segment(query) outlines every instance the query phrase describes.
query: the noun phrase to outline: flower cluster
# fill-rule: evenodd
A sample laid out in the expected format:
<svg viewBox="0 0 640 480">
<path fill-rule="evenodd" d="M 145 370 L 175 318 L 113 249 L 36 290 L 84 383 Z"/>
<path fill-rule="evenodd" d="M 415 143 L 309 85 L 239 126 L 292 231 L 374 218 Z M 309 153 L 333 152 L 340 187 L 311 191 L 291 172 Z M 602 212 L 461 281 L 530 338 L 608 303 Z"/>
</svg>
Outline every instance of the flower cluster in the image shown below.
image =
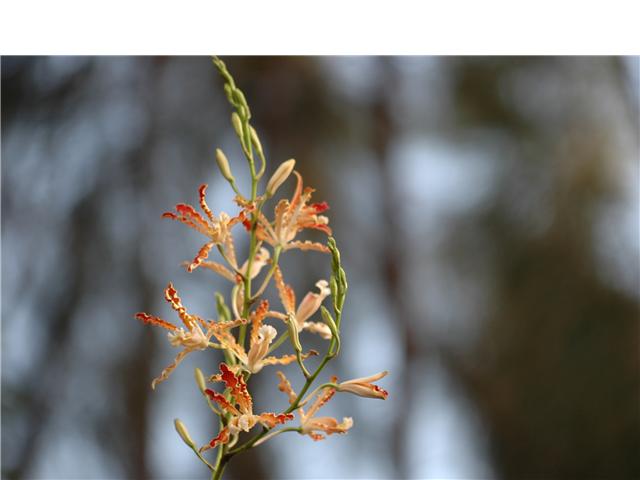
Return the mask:
<svg viewBox="0 0 640 480">
<path fill-rule="evenodd" d="M 296 432 L 318 441 L 328 435 L 346 433 L 353 425 L 352 418 L 317 417 L 318 411 L 339 391 L 366 397 L 386 399 L 388 392 L 373 383 L 388 373 L 383 372 L 370 377 L 340 382 L 334 377 L 307 393 L 327 363 L 339 354 L 342 311 L 347 291 L 347 281 L 325 212 L 330 208 L 326 202 L 311 203 L 313 188 L 305 187 L 293 159 L 282 163 L 268 181 L 264 193 L 259 196 L 258 187 L 266 169 L 266 160 L 256 131 L 250 124 L 251 113 L 243 94 L 237 87 L 222 61 L 215 57 L 214 62 L 225 81 L 225 92 L 234 110 L 231 120 L 248 163 L 251 176 L 251 195 L 243 195 L 237 185 L 227 158 L 221 150 L 216 151 L 216 160 L 222 174 L 236 194 L 237 213 L 233 217 L 221 211 L 217 216 L 209 207 L 206 198 L 207 185 L 201 185 L 198 192 L 200 211 L 188 204 L 178 204 L 173 211 L 164 213 L 163 217 L 183 223 L 206 237 L 206 241 L 191 261 L 184 262 L 188 272 L 201 268 L 211 270 L 230 282 L 229 308 L 222 294 L 216 293 L 218 317 L 210 321 L 188 312 L 172 283 L 165 288 L 165 298 L 182 322 L 180 327 L 158 317 L 145 313 L 137 313 L 136 318 L 144 323 L 166 328 L 170 345 L 181 349 L 173 361 L 152 382 L 152 388 L 165 381 L 188 354 L 197 350 L 218 349 L 225 358 L 207 379 L 200 369 L 196 369 L 196 382 L 210 408 L 218 417 L 219 430 L 211 440 L 198 447 L 181 421 L 175 420 L 176 429 L 183 440 L 212 472 L 212 478 L 220 478 L 225 466 L 232 457 L 285 432 Z M 292 249 L 320 252 L 331 256 L 332 273 L 329 279 L 319 279 L 315 285 L 318 291 L 308 292 L 298 304 L 293 287 L 286 283 L 279 262 L 281 254 Z M 282 371 L 277 371 L 279 390 L 288 396 L 288 406 L 280 412 L 254 413 L 253 399 L 248 384 L 251 377 L 270 365 L 286 365 L 296 362 L 306 382 L 297 394 Z M 302 330 L 316 334 L 327 343 L 326 352 L 310 372 L 305 360 L 320 354 L 313 350 L 304 351 L 300 337 Z M 296 181 L 293 197 L 276 202 L 272 219 L 262 211 L 265 205 L 292 174 Z M 248 233 L 249 249 L 246 260 L 239 264 L 232 232 L 235 227 Z M 329 237 L 325 244 L 299 238 L 308 229 L 321 231 Z M 263 295 L 270 285 L 274 286 L 281 304 L 273 308 Z M 258 425 L 263 428 L 241 444 L 241 434 L 252 430 Z M 210 463 L 202 453 L 217 448 L 216 463 Z M 274 355 L 275 350 L 289 344 L 292 353 Z M 322 304 L 331 296 L 333 313 Z M 221 260 L 215 262 L 209 257 L 217 249 Z M 322 321 L 312 320 L 319 311 Z M 221 384 L 223 388 L 213 389 L 214 384 Z"/>
</svg>

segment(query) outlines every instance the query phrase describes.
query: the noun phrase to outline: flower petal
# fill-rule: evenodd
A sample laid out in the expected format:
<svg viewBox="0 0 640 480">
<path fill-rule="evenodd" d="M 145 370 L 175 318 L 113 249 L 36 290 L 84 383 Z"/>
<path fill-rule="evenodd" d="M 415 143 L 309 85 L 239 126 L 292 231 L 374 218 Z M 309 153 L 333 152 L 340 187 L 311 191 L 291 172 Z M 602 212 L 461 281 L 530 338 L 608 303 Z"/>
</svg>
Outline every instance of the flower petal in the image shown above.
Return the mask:
<svg viewBox="0 0 640 480">
<path fill-rule="evenodd" d="M 242 374 L 234 374 L 225 363 L 220 363 L 220 370 L 222 375 L 222 379 L 226 385 L 231 391 L 232 396 L 239 408 L 241 412 L 247 414 L 252 412 L 252 399 L 249 393 Z"/>
<path fill-rule="evenodd" d="M 202 262 L 208 258 L 209 253 L 211 249 L 215 244 L 214 242 L 210 242 L 203 245 L 194 259 L 188 266 L 187 269 L 188 272 L 191 272 L 199 266 Z"/>
<path fill-rule="evenodd" d="M 203 261 L 200 265 L 201 268 L 206 268 L 213 271 L 217 273 L 228 280 L 234 283 L 236 282 L 236 276 L 228 269 L 223 265 L 215 262 L 209 261 Z"/>
<path fill-rule="evenodd" d="M 178 354 L 175 358 L 173 362 L 163 370 L 159 376 L 153 380 L 151 385 L 152 389 L 155 389 L 156 385 L 162 382 L 168 378 L 173 371 L 186 356 L 191 350 L 185 349 Z"/>
<path fill-rule="evenodd" d="M 323 406 L 333 397 L 335 393 L 335 389 L 331 388 L 328 388 L 318 393 L 316 400 L 314 402 L 309 408 L 305 416 L 308 418 L 313 417 L 316 412 Z"/>
<path fill-rule="evenodd" d="M 213 330 L 213 334 L 217 340 L 241 362 L 244 364 L 248 363 L 247 354 L 244 348 L 238 343 L 233 335 L 226 331 Z"/>
<path fill-rule="evenodd" d="M 222 410 L 233 415 L 240 415 L 240 412 L 222 395 L 210 389 L 206 389 L 204 392 L 211 400 L 215 402 L 220 406 Z"/>
<path fill-rule="evenodd" d="M 256 253 L 251 265 L 250 278 L 252 279 L 256 277 L 267 263 L 269 261 L 270 255 L 269 251 L 266 248 L 262 247 Z M 248 267 L 248 259 L 238 271 L 243 275 L 245 275 Z"/>
<path fill-rule="evenodd" d="M 135 314 L 135 318 L 141 321 L 146 324 L 156 325 L 164 328 L 168 330 L 175 331 L 179 327 L 177 327 L 171 323 L 164 320 L 158 317 L 153 316 L 143 312 L 139 312 Z"/>
<path fill-rule="evenodd" d="M 283 424 L 294 419 L 294 414 L 282 414 L 266 413 L 262 413 L 259 417 L 259 421 L 268 428 L 272 428 L 279 424 Z"/>
<path fill-rule="evenodd" d="M 269 308 L 269 303 L 267 300 L 263 300 L 259 306 L 256 311 L 251 314 L 251 330 L 250 345 L 253 346 L 257 342 L 260 328 Z"/>
<path fill-rule="evenodd" d="M 284 249 L 285 250 L 295 249 L 299 249 L 305 251 L 311 250 L 318 251 L 324 253 L 328 253 L 331 251 L 325 245 L 316 242 L 312 242 L 307 240 L 308 241 L 293 241 L 288 243 Z"/>
<path fill-rule="evenodd" d="M 288 313 L 293 313 L 295 310 L 295 304 L 296 300 L 294 291 L 290 286 L 285 284 L 280 268 L 276 267 L 274 271 L 274 280 L 279 293 L 282 304 L 287 312 Z"/>
<path fill-rule="evenodd" d="M 199 196 L 200 206 L 207 216 L 212 222 L 215 222 L 215 218 L 207 204 L 206 199 L 206 190 L 208 186 L 207 184 L 202 184 L 199 188 Z"/>
<path fill-rule="evenodd" d="M 216 446 L 228 443 L 230 436 L 229 427 L 224 427 L 215 438 L 211 440 L 208 444 L 200 448 L 198 452 L 202 453 L 208 450 L 216 447 Z"/>
<path fill-rule="evenodd" d="M 389 372 L 387 371 L 383 371 L 376 374 L 367 377 L 363 377 L 341 382 L 341 384 L 362 383 L 371 383 L 387 376 Z"/>
<path fill-rule="evenodd" d="M 325 340 L 329 340 L 333 337 L 330 329 L 326 324 L 317 322 L 304 322 L 303 329 L 319 335 Z"/>
<path fill-rule="evenodd" d="M 319 289 L 319 293 L 308 292 L 298 307 L 295 315 L 299 328 L 303 327 L 305 321 L 313 315 L 319 308 L 324 299 L 331 293 L 326 280 L 320 280 L 316 283 L 316 287 Z"/>
<path fill-rule="evenodd" d="M 182 305 L 181 300 L 176 289 L 173 286 L 171 281 L 165 289 L 165 298 L 170 304 L 172 308 L 176 311 L 183 322 L 190 330 L 196 325 L 196 321 L 192 316 L 187 313 L 186 308 Z"/>
<path fill-rule="evenodd" d="M 302 426 L 302 433 L 309 435 L 313 440 L 320 440 L 324 438 L 324 436 L 315 432 L 321 431 L 329 435 L 336 434 L 345 434 L 353 426 L 353 422 L 352 418 L 348 417 L 343 418 L 343 420 L 340 424 L 335 418 L 329 417 L 315 417 L 306 421 Z"/>
<path fill-rule="evenodd" d="M 278 389 L 283 393 L 287 394 L 290 405 L 294 402 L 297 396 L 291 385 L 291 384 L 282 371 L 278 371 L 277 374 L 280 379 L 280 381 L 278 385 Z"/>
<path fill-rule="evenodd" d="M 263 365 L 275 365 L 277 364 L 282 365 L 286 365 L 291 363 L 296 360 L 296 355 L 290 354 L 292 355 L 287 355 L 280 357 L 271 356 L 266 358 L 262 361 Z M 317 356 L 318 352 L 314 350 L 310 350 L 308 353 L 300 355 L 302 359 L 306 359 L 312 356 Z"/>
</svg>

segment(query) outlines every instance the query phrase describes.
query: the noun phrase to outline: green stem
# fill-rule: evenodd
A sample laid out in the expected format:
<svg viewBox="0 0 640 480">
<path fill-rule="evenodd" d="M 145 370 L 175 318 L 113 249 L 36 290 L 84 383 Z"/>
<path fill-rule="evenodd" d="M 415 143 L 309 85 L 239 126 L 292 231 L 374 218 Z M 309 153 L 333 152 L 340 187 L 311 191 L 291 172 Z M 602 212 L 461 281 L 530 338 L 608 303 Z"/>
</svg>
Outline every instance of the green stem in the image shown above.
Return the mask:
<svg viewBox="0 0 640 480">
<path fill-rule="evenodd" d="M 309 379 L 311 375 L 305 366 L 302 359 L 301 352 L 302 351 L 296 350 L 296 360 L 300 367 L 302 372 L 306 379 Z"/>
<path fill-rule="evenodd" d="M 256 228 L 258 216 L 257 210 L 253 211 L 251 219 L 251 224 L 249 254 L 246 271 L 244 277 L 244 293 L 243 318 L 248 319 L 250 306 L 252 301 L 251 294 L 251 271 L 256 251 L 257 245 Z M 248 157 L 251 175 L 251 202 L 255 202 L 257 195 L 257 188 L 258 180 L 256 176 L 255 166 L 252 155 Z M 240 328 L 238 342 L 243 348 L 245 346 L 246 330 L 246 325 L 242 325 Z"/>
<path fill-rule="evenodd" d="M 261 162 L 261 167 L 257 175 L 258 180 L 259 179 L 263 176 L 266 169 L 266 159 L 263 152 L 259 151 L 258 150 L 258 154 L 260 158 Z"/>
<path fill-rule="evenodd" d="M 227 463 L 230 457 L 223 455 L 221 458 L 221 460 L 217 466 L 217 468 L 213 471 L 211 479 L 214 480 L 220 480 L 221 478 Z"/>
<path fill-rule="evenodd" d="M 224 470 L 226 463 L 225 456 L 227 446 L 224 444 L 219 446 L 216 458 L 215 467 L 213 470 L 212 476 L 211 478 L 216 480 L 220 479 Z M 219 429 L 224 429 L 224 423 L 221 415 L 219 418 Z"/>
<path fill-rule="evenodd" d="M 214 468 L 201 454 L 197 449 L 198 448 L 193 447 L 192 450 L 205 465 L 212 471 L 214 470 Z"/>
<path fill-rule="evenodd" d="M 229 182 L 232 188 L 237 195 L 242 198 L 243 196 L 239 190 L 234 180 L 233 182 Z"/>
<path fill-rule="evenodd" d="M 255 213 L 252 217 L 252 225 L 250 237 L 249 256 L 247 267 L 244 278 L 244 302 L 242 314 L 243 318 L 248 319 L 251 302 L 251 271 L 257 244 L 257 239 L 255 233 Z M 238 343 L 244 348 L 245 344 L 246 331 L 247 327 L 246 325 L 241 325 L 240 327 Z"/>
<path fill-rule="evenodd" d="M 230 457 L 247 450 L 252 447 L 255 443 L 267 434 L 271 430 L 264 426 L 261 433 L 255 436 L 244 444 L 229 452 Z"/>
<path fill-rule="evenodd" d="M 328 362 L 332 358 L 328 355 L 325 356 L 315 372 L 308 377 L 302 389 L 295 400 L 290 406 L 284 413 L 290 413 L 299 407 L 300 402 L 303 397 L 306 393 L 320 372 Z"/>
</svg>

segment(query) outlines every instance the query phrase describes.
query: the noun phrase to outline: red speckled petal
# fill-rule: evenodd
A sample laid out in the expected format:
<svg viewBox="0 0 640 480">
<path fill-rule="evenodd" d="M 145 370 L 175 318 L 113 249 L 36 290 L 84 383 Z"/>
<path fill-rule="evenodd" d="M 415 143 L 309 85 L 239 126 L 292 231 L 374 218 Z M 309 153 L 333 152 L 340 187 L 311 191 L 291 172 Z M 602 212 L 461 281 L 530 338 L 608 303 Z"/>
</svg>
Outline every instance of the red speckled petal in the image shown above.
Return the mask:
<svg viewBox="0 0 640 480">
<path fill-rule="evenodd" d="M 226 412 L 232 413 L 234 415 L 240 415 L 240 412 L 222 395 L 210 389 L 206 389 L 204 393 L 214 402 L 215 402 Z"/>
<path fill-rule="evenodd" d="M 210 220 L 211 220 L 213 223 L 214 219 L 212 212 L 208 206 L 207 202 L 206 201 L 206 194 L 207 184 L 202 184 L 199 188 L 199 197 L 200 205 L 202 209 Z"/>
<path fill-rule="evenodd" d="M 219 445 L 228 443 L 230 437 L 230 433 L 228 427 L 224 427 L 215 438 L 212 439 L 208 444 L 204 446 L 199 449 L 200 453 L 204 452 L 210 449 L 215 448 Z"/>
<path fill-rule="evenodd" d="M 172 331 L 177 330 L 176 326 L 158 317 L 153 316 L 143 312 L 138 312 L 140 313 L 136 313 L 135 318 L 141 321 L 146 324 L 156 325 Z"/>
<path fill-rule="evenodd" d="M 276 424 L 283 424 L 289 421 L 293 420 L 294 416 L 293 414 L 279 414 L 277 415 L 273 413 L 264 413 L 259 416 L 259 420 L 261 423 L 269 428 L 273 428 Z"/>
<path fill-rule="evenodd" d="M 244 379 L 241 374 L 235 375 L 225 363 L 220 363 L 220 370 L 222 374 L 222 379 L 226 385 L 231 391 L 232 396 L 239 407 L 241 412 L 246 414 L 252 412 L 252 398 L 249 393 Z"/>
<path fill-rule="evenodd" d="M 191 272 L 200 265 L 203 261 L 207 259 L 211 248 L 216 244 L 213 242 L 209 242 L 202 246 L 198 253 L 192 262 L 187 266 L 187 271 Z"/>
</svg>

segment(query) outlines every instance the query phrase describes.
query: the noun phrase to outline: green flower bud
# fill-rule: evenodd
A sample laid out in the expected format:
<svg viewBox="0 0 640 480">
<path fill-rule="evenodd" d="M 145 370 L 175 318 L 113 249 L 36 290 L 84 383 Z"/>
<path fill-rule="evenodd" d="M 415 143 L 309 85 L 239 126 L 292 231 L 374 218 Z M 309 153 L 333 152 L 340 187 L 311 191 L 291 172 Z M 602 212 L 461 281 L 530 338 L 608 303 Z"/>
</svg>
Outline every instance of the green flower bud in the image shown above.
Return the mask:
<svg viewBox="0 0 640 480">
<path fill-rule="evenodd" d="M 337 326 L 334 320 L 328 310 L 323 306 L 321 306 L 321 312 L 324 323 L 328 326 L 331 331 L 334 338 L 338 338 L 339 334 Z"/>
<path fill-rule="evenodd" d="M 229 103 L 233 103 L 233 99 L 232 92 L 233 92 L 232 88 L 229 84 L 225 84 L 224 87 L 225 94 L 229 102 Z"/>
<path fill-rule="evenodd" d="M 198 387 L 203 394 L 206 389 L 206 384 L 204 376 L 202 372 L 199 368 L 195 368 L 194 374 L 196 382 Z"/>
<path fill-rule="evenodd" d="M 251 125 L 250 128 L 251 140 L 254 147 L 260 156 L 264 155 L 263 154 L 263 151 L 262 146 L 256 131 Z"/>
<path fill-rule="evenodd" d="M 329 236 L 328 243 L 328 248 L 330 249 L 332 256 L 332 267 L 334 271 L 337 271 L 340 267 L 341 264 L 340 253 L 338 249 L 334 238 Z"/>
<path fill-rule="evenodd" d="M 330 280 L 330 285 L 331 295 L 334 303 L 334 305 L 337 300 L 338 292 L 338 287 L 335 275 L 331 275 Z"/>
<path fill-rule="evenodd" d="M 346 273 L 342 267 L 339 268 L 339 273 L 340 283 L 344 292 L 348 289 L 348 287 Z"/>
<path fill-rule="evenodd" d="M 216 149 L 216 160 L 221 173 L 226 180 L 233 183 L 235 180 L 231 172 L 230 166 L 227 157 L 221 149 Z"/>
<path fill-rule="evenodd" d="M 236 103 L 246 108 L 247 104 L 246 99 L 243 93 L 240 89 L 236 88 L 232 91 L 233 100 L 234 99 Z"/>
<path fill-rule="evenodd" d="M 303 350 L 299 338 L 299 333 L 298 329 L 297 322 L 293 314 L 289 314 L 287 317 L 287 323 L 289 335 L 291 341 L 293 345 L 295 350 L 299 353 Z"/>
<path fill-rule="evenodd" d="M 234 112 L 231 115 L 231 122 L 234 129 L 237 135 L 240 139 L 243 144 L 243 131 L 242 122 L 238 113 Z"/>
<path fill-rule="evenodd" d="M 192 440 L 186 427 L 179 419 L 174 419 L 174 425 L 176 430 L 185 444 L 194 450 L 195 447 L 195 442 Z"/>
<path fill-rule="evenodd" d="M 323 320 L 330 330 L 332 334 L 333 339 L 335 339 L 336 343 L 336 349 L 334 355 L 337 355 L 340 350 L 341 343 L 339 334 L 338 327 L 335 322 L 328 310 L 323 306 L 321 306 L 321 312 Z"/>
</svg>

